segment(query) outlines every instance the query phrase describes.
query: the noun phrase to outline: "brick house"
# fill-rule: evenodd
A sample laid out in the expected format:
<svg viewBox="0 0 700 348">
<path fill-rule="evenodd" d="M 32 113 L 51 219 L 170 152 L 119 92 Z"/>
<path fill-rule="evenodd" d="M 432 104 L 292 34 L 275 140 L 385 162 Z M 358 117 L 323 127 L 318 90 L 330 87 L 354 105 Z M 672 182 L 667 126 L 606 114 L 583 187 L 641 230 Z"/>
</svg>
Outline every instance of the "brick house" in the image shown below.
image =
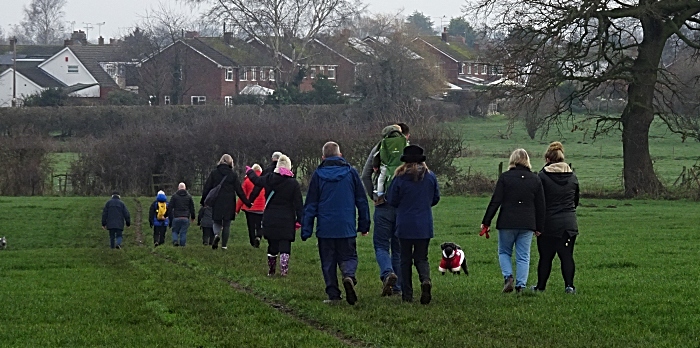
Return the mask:
<svg viewBox="0 0 700 348">
<path fill-rule="evenodd" d="M 232 105 L 235 97 L 247 86 L 257 85 L 268 88 L 273 88 L 277 77 L 272 59 L 266 54 L 244 40 L 234 38 L 229 32 L 222 37 L 196 37 L 181 39 L 141 63 L 140 71 L 141 81 L 140 93 L 147 94 L 154 104 L 168 105 L 173 104 L 184 104 L 199 105 L 203 104 Z"/>
</svg>

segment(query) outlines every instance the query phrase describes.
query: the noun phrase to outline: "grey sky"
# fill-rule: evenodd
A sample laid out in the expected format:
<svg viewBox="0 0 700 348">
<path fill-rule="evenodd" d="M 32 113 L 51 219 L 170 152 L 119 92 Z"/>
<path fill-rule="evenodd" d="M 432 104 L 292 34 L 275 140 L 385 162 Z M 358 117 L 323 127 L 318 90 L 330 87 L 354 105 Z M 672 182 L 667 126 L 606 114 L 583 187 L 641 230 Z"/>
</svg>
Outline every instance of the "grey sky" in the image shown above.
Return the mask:
<svg viewBox="0 0 700 348">
<path fill-rule="evenodd" d="M 85 30 L 85 23 L 92 23 L 93 28 L 88 33 L 91 40 L 96 40 L 99 30 L 104 38 L 117 37 L 140 19 L 138 15 L 143 15 L 147 9 L 157 6 L 161 3 L 187 13 L 199 13 L 197 9 L 192 10 L 189 6 L 185 6 L 175 0 L 68 0 L 66 8 L 64 9 L 66 21 L 75 21 L 74 28 Z M 368 4 L 370 12 L 394 13 L 403 8 L 405 16 L 417 10 L 430 17 L 436 26 L 445 25 L 449 22 L 449 18 L 461 15 L 460 7 L 464 4 L 464 0 L 405 0 L 401 1 L 383 0 L 365 0 L 364 3 Z M 17 24 L 23 19 L 23 7 L 28 4 L 31 0 L 0 0 L 0 8 L 3 12 L 0 16 L 0 25 L 6 34 L 9 30 L 10 25 Z M 100 31 L 95 24 L 105 22 Z"/>
</svg>

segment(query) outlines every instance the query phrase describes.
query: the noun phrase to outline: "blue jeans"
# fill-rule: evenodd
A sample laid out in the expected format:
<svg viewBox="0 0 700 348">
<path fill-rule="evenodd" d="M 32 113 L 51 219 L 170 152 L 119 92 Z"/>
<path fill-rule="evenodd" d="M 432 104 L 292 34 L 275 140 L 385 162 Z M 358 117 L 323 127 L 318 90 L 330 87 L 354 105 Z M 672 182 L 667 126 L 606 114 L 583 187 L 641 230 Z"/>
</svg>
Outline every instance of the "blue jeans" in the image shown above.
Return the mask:
<svg viewBox="0 0 700 348">
<path fill-rule="evenodd" d="M 375 251 L 375 257 L 380 270 L 380 280 L 384 280 L 390 273 L 394 273 L 399 277 L 393 290 L 396 291 L 401 291 L 401 280 L 400 245 L 399 240 L 395 234 L 396 229 L 395 222 L 396 216 L 395 209 L 387 204 L 383 204 L 374 208 L 374 220 L 373 243 Z"/>
<path fill-rule="evenodd" d="M 123 230 L 121 229 L 109 229 L 110 244 L 110 248 L 114 249 L 117 245 L 121 246 L 122 242 Z"/>
<path fill-rule="evenodd" d="M 173 243 L 179 243 L 180 246 L 186 246 L 186 235 L 190 224 L 190 220 L 185 217 L 178 217 L 173 220 L 172 225 L 172 237 Z M 179 235 L 179 241 L 177 240 Z"/>
<path fill-rule="evenodd" d="M 356 283 L 355 276 L 358 264 L 358 260 L 356 246 L 356 237 L 348 238 L 318 238 L 318 245 L 322 271 L 326 287 L 326 292 L 330 300 L 337 300 L 341 299 L 341 293 L 338 286 L 337 273 L 339 267 L 343 278 L 350 277 Z"/>
<path fill-rule="evenodd" d="M 533 230 L 517 229 L 502 229 L 498 231 L 498 247 L 499 261 L 503 277 L 506 278 L 513 275 L 511 259 L 514 245 L 516 254 L 516 268 L 515 287 L 526 287 L 529 272 L 530 252 L 531 243 L 533 234 Z"/>
</svg>

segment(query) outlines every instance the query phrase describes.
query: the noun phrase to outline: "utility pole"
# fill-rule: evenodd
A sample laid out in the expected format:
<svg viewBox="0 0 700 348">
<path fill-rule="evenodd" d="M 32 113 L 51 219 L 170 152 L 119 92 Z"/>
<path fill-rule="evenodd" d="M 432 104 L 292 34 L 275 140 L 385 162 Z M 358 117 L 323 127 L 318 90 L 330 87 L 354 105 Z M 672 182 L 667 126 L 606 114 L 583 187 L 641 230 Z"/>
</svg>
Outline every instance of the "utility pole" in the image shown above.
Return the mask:
<svg viewBox="0 0 700 348">
<path fill-rule="evenodd" d="M 12 107 L 16 107 L 17 105 L 16 92 L 16 61 L 17 41 L 16 37 L 12 37 L 14 38 L 10 39 L 10 44 L 12 45 L 13 53 L 13 70 L 12 91 L 12 99 L 11 103 Z"/>
<path fill-rule="evenodd" d="M 101 37 L 101 27 L 107 23 L 105 22 L 99 22 L 101 23 L 97 23 L 94 25 L 98 26 L 98 37 Z"/>
</svg>

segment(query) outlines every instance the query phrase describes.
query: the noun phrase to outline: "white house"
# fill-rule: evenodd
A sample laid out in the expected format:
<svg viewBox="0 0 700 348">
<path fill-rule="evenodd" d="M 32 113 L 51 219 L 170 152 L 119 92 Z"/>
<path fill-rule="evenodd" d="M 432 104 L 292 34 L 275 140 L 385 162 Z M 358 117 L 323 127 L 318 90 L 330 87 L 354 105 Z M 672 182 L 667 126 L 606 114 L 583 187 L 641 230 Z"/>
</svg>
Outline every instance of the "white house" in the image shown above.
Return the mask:
<svg viewBox="0 0 700 348">
<path fill-rule="evenodd" d="M 83 85 L 90 85 L 93 86 L 73 93 L 74 96 L 99 98 L 101 96 L 99 83 L 85 66 L 76 56 L 71 50 L 70 47 L 66 47 L 55 55 L 38 65 L 38 67 L 66 86 Z"/>
</svg>

